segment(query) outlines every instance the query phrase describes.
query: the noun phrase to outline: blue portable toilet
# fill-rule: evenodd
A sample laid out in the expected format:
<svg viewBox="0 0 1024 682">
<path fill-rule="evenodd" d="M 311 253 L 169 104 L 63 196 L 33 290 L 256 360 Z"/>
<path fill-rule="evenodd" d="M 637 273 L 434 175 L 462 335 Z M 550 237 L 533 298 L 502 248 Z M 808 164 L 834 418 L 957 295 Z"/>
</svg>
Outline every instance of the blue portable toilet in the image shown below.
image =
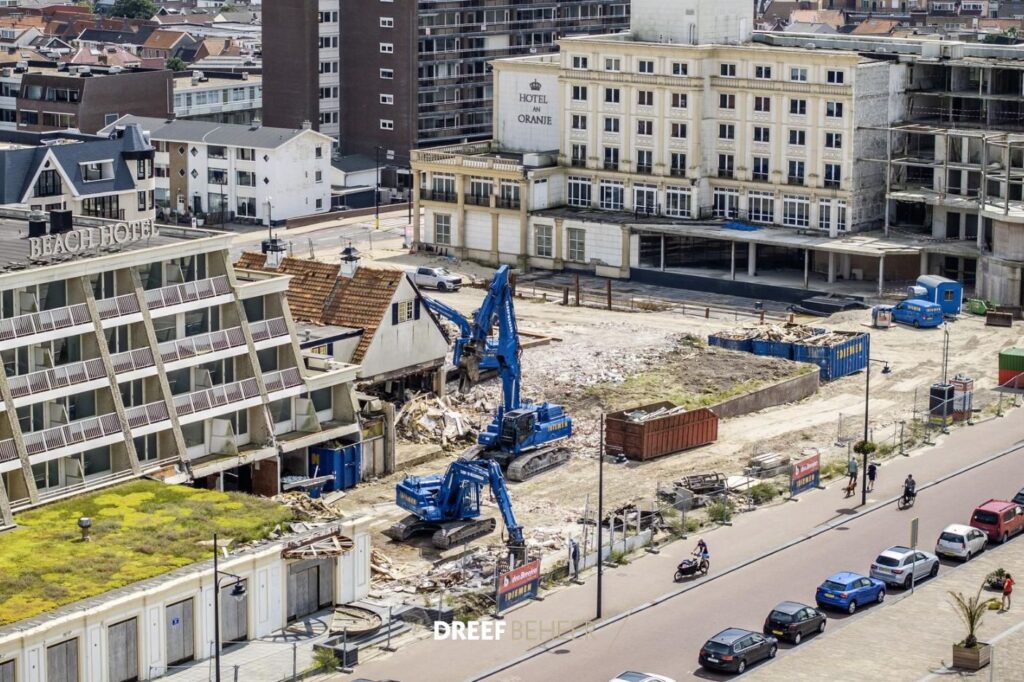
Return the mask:
<svg viewBox="0 0 1024 682">
<path fill-rule="evenodd" d="M 936 304 L 941 307 L 944 315 L 960 315 L 963 298 L 963 287 L 960 282 L 944 277 L 936 275 L 923 275 L 918 277 L 916 284 L 925 289 L 925 294 L 918 297 Z"/>
</svg>

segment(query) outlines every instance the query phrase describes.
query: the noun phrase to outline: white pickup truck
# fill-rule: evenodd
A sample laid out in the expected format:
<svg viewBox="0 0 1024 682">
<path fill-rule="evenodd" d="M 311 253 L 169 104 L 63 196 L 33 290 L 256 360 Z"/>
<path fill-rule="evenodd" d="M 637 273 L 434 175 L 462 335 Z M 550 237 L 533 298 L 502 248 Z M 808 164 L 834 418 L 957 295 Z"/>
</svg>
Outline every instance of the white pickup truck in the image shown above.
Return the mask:
<svg viewBox="0 0 1024 682">
<path fill-rule="evenodd" d="M 414 283 L 419 287 L 434 288 L 440 291 L 451 291 L 458 290 L 462 285 L 462 278 L 452 273 L 444 267 L 418 267 L 413 276 Z"/>
</svg>

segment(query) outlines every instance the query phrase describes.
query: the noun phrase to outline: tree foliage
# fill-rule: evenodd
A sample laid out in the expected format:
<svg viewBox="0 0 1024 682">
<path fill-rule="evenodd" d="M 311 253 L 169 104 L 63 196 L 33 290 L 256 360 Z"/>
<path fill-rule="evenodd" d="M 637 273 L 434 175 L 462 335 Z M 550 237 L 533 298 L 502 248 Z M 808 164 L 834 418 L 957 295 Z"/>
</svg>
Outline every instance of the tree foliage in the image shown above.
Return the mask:
<svg viewBox="0 0 1024 682">
<path fill-rule="evenodd" d="M 139 19 L 151 19 L 157 12 L 157 7 L 152 0 L 116 0 L 110 13 L 114 16 Z"/>
</svg>

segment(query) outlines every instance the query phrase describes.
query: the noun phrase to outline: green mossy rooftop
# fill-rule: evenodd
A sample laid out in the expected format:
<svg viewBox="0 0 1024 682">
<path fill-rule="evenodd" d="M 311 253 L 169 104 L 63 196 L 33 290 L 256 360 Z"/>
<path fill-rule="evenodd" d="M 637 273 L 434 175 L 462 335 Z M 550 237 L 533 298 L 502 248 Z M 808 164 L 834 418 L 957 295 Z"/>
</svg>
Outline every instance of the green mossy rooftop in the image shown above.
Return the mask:
<svg viewBox="0 0 1024 682">
<path fill-rule="evenodd" d="M 291 510 L 268 499 L 243 494 L 204 490 L 149 481 L 136 481 L 44 506 L 16 515 L 17 528 L 0 534 L 0 626 L 35 616 L 55 608 L 210 558 L 212 536 L 215 532 L 238 543 L 264 539 L 277 525 L 293 519 Z M 83 516 L 92 518 L 91 542 L 82 542 L 77 522 Z"/>
</svg>

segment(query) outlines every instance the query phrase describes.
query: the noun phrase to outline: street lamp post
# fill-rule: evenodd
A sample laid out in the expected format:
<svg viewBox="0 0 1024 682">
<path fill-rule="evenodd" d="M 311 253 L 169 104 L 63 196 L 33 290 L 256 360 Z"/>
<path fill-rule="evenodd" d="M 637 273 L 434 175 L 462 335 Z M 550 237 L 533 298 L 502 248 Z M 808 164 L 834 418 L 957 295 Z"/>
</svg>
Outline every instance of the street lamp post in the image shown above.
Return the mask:
<svg viewBox="0 0 1024 682">
<path fill-rule="evenodd" d="M 866 445 L 869 439 L 869 397 L 870 381 L 870 362 L 880 362 L 884 363 L 882 374 L 888 374 L 892 371 L 888 361 L 869 358 L 865 368 L 865 404 L 864 427 L 862 443 Z M 865 446 L 862 456 L 862 498 L 861 505 L 863 506 L 867 504 L 868 460 L 869 455 Z"/>
<path fill-rule="evenodd" d="M 221 682 L 220 652 L 221 648 L 220 621 L 220 575 L 236 579 L 231 593 L 233 597 L 240 598 L 245 596 L 246 591 L 241 578 L 235 574 L 219 571 L 218 566 L 218 549 L 217 536 L 216 532 L 213 536 L 214 566 L 214 655 L 215 660 L 214 669 L 214 676 L 215 682 Z"/>
<path fill-rule="evenodd" d="M 605 428 L 604 417 L 602 413 L 600 424 L 599 467 L 599 481 L 597 521 L 597 575 L 596 598 L 596 618 L 600 620 L 602 616 L 603 560 L 603 535 L 602 531 L 603 509 L 603 466 L 605 450 L 604 435 Z"/>
<path fill-rule="evenodd" d="M 392 151 L 378 145 L 375 148 L 375 199 L 374 226 L 375 230 L 379 230 L 380 226 L 380 220 L 379 216 L 380 206 L 380 199 L 379 195 L 381 184 L 381 179 L 380 172 L 381 168 L 380 161 L 380 152 L 385 151 L 385 160 L 393 160 L 395 157 L 393 149 Z"/>
</svg>

